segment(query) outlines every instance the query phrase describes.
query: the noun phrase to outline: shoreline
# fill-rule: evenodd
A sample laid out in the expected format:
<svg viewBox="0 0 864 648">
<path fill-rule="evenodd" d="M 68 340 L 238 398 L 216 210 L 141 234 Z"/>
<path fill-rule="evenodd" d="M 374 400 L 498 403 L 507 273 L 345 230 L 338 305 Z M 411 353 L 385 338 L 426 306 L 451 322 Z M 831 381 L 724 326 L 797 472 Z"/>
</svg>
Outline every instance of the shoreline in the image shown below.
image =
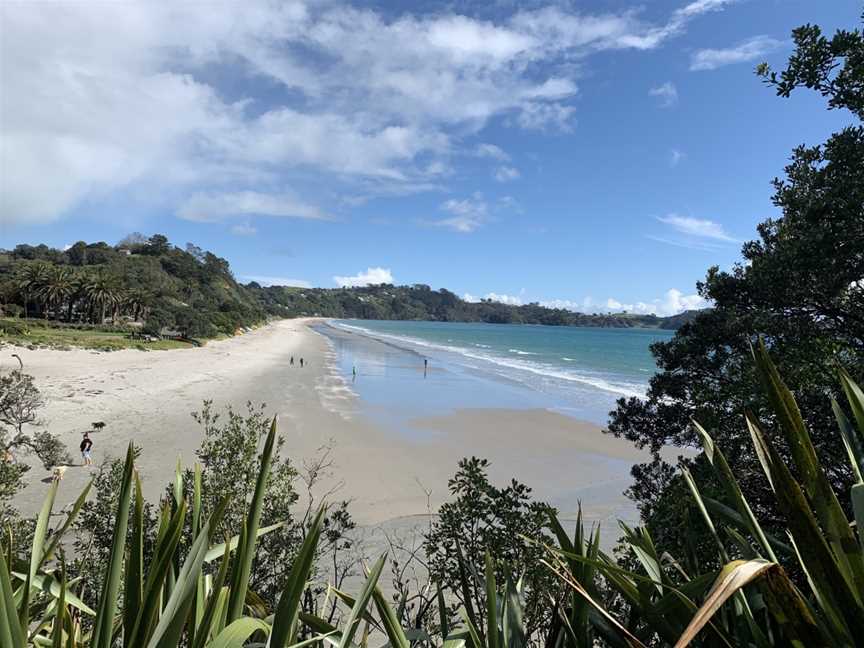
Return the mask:
<svg viewBox="0 0 864 648">
<path fill-rule="evenodd" d="M 407 437 L 369 416 L 360 397 L 338 370 L 337 351 L 329 338 L 311 328 L 321 318 L 279 320 L 245 334 L 196 348 L 145 353 L 135 350 L 96 352 L 85 350 L 18 350 L 47 403 L 39 418 L 68 446 L 75 464 L 81 464 L 76 447 L 81 433 L 97 421 L 105 421 L 106 429 L 93 435 L 95 464 L 109 455 L 121 457 L 130 439 L 143 448 L 139 461 L 145 497 L 155 502 L 171 478 L 179 453 L 185 466 L 193 464 L 202 435 L 189 413 L 200 410 L 205 398 L 219 411 L 229 404 L 240 410 L 247 401 L 266 403 L 268 415 L 277 415 L 280 433 L 286 438 L 286 452 L 299 469 L 325 448 L 332 447 L 333 473 L 325 491 L 342 483 L 331 499 L 351 499 L 350 511 L 360 525 L 372 526 L 425 517 L 448 499 L 447 484 L 460 458 L 475 455 L 490 459 L 490 481 L 501 485 L 515 478 L 533 488 L 535 498 L 549 500 L 567 518 L 581 499 L 589 522 L 621 517 L 632 520 L 632 507 L 621 493 L 629 482 L 629 465 L 645 457 L 626 442 L 604 435 L 599 426 L 544 409 L 466 408 L 430 414 L 418 410 L 411 424 L 426 433 L 419 438 Z M 17 507 L 30 514 L 38 508 L 47 487 L 39 481 L 49 474 L 39 464 L 26 475 L 28 486 L 15 498 Z M 92 472 L 74 464 L 64 475 L 57 501 L 57 509 L 75 499 Z M 307 365 L 303 370 L 289 364 L 290 355 L 305 357 Z"/>
</svg>

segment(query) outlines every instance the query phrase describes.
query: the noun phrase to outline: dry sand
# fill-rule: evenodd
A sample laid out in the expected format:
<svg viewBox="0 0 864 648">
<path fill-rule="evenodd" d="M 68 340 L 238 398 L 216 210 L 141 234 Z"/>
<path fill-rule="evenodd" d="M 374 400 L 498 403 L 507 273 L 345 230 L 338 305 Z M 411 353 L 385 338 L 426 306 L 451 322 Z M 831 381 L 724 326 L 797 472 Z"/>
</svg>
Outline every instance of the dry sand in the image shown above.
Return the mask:
<svg viewBox="0 0 864 648">
<path fill-rule="evenodd" d="M 461 457 L 475 455 L 490 458 L 492 479 L 503 484 L 513 476 L 532 486 L 537 497 L 551 501 L 568 517 L 581 499 L 590 520 L 633 519 L 634 511 L 621 494 L 628 482 L 629 465 L 644 457 L 627 443 L 604 435 L 597 426 L 544 410 L 463 410 L 413 421 L 417 428 L 429 432 L 421 438 L 407 438 L 365 418 L 345 381 L 335 373 L 332 350 L 327 339 L 309 328 L 309 320 L 283 320 L 228 340 L 208 343 L 204 348 L 149 352 L 131 350 L 110 352 L 34 350 L 16 348 L 47 401 L 42 417 L 43 426 L 60 435 L 78 464 L 80 435 L 95 421 L 105 421 L 106 429 L 93 435 L 95 463 L 109 456 L 122 456 L 130 439 L 143 448 L 138 464 L 148 498 L 156 498 L 171 477 L 178 454 L 191 465 L 202 434 L 189 413 L 200 410 L 203 399 L 213 399 L 215 407 L 265 402 L 269 413 L 277 414 L 289 455 L 298 464 L 315 456 L 321 446 L 333 446 L 334 476 L 330 483 L 345 483 L 334 497 L 353 500 L 352 510 L 359 524 L 388 527 L 414 521 L 447 498 L 447 482 Z M 35 511 L 44 494 L 47 472 L 39 465 L 28 474 L 29 484 L 17 503 L 22 510 Z M 70 502 L 90 478 L 91 470 L 77 465 L 66 470 L 61 490 L 61 503 Z M 291 355 L 306 359 L 306 367 L 288 366 Z M 4 365 L 11 348 L 0 351 Z"/>
</svg>

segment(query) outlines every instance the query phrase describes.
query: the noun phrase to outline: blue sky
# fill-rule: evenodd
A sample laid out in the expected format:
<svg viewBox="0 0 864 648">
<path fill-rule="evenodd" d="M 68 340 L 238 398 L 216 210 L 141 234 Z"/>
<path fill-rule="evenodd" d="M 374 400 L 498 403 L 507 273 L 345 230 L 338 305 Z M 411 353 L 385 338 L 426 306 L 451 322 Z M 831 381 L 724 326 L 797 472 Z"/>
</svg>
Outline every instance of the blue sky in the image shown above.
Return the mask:
<svg viewBox="0 0 864 648">
<path fill-rule="evenodd" d="M 115 242 L 130 232 L 164 233 L 177 245 L 194 242 L 228 259 L 239 279 L 329 287 L 375 281 L 430 284 L 476 298 L 559 304 L 586 311 L 625 309 L 666 314 L 699 304 L 694 287 L 710 265 L 730 266 L 758 222 L 773 214 L 770 180 L 781 173 L 793 146 L 818 143 L 852 119 L 848 114 L 827 112 L 821 99 L 805 92 L 780 100 L 752 72 L 763 59 L 780 68 L 791 51 L 790 31 L 808 21 L 829 30 L 856 27 L 862 6 L 852 1 L 765 0 L 623 1 L 592 2 L 407 3 L 279 2 L 3 3 L 0 114 L 0 247 L 42 242 L 59 247 L 81 240 Z"/>
</svg>

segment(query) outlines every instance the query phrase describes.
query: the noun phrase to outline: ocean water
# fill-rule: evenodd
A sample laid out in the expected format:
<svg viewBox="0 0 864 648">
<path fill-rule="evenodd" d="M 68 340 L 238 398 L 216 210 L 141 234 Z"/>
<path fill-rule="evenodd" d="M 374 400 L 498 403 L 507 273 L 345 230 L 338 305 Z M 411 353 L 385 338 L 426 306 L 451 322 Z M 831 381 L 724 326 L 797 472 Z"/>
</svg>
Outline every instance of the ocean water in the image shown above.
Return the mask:
<svg viewBox="0 0 864 648">
<path fill-rule="evenodd" d="M 546 407 L 580 419 L 603 423 L 619 397 L 644 396 L 650 377 L 657 369 L 648 347 L 652 342 L 671 339 L 673 332 L 653 329 L 623 329 L 458 323 L 337 320 L 318 328 L 334 342 L 340 370 L 360 396 L 383 408 L 409 400 L 417 410 L 416 394 L 422 394 L 422 404 L 431 409 L 466 407 Z"/>
</svg>

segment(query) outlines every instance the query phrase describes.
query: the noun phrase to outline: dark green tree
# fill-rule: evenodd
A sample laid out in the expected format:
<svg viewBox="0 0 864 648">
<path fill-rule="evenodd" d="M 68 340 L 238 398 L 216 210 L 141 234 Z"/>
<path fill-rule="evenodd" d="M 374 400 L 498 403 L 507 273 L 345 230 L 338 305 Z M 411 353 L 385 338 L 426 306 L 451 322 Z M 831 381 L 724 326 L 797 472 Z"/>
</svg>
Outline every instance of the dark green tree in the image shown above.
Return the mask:
<svg viewBox="0 0 864 648">
<path fill-rule="evenodd" d="M 69 460 L 65 447 L 59 439 L 46 430 L 38 430 L 40 411 L 44 404 L 43 398 L 35 384 L 33 377 L 23 372 L 23 364 L 12 370 L 0 372 L 0 453 L 0 520 L 6 519 L 10 513 L 9 503 L 24 485 L 23 476 L 31 468 L 22 459 L 29 454 L 35 455 L 47 470 Z"/>
<path fill-rule="evenodd" d="M 855 121 L 820 145 L 796 147 L 782 179 L 774 179 L 773 203 L 783 214 L 758 225 L 758 238 L 742 246 L 743 261 L 729 271 L 711 268 L 697 289 L 714 307 L 680 329 L 672 340 L 651 347 L 660 370 L 651 381 L 647 399 L 619 400 L 608 430 L 656 453 L 654 462 L 634 467 L 635 484 L 631 490 L 659 544 L 671 548 L 680 543 L 687 512 L 682 510 L 679 477 L 656 455 L 663 446 L 698 446 L 688 421 L 694 416 L 710 429 L 761 517 L 779 524 L 768 488 L 751 448 L 742 413 L 748 407 L 766 420 L 772 419 L 747 358 L 754 334 L 764 335 L 779 369 L 794 389 L 817 449 L 843 502 L 848 501 L 849 475 L 824 386 L 834 384 L 835 363 L 842 364 L 860 381 L 864 372 L 864 140 L 861 122 L 864 99 L 864 44 L 860 31 L 839 31 L 829 39 L 815 26 L 807 25 L 792 32 L 796 47 L 785 69 L 776 74 L 763 64 L 757 70 L 768 85 L 784 98 L 800 87 L 812 88 L 827 98 L 829 109 L 849 110 Z M 700 461 L 693 467 L 702 483 L 711 483 Z"/>
<path fill-rule="evenodd" d="M 501 489 L 490 483 L 488 475 L 489 460 L 472 457 L 460 460 L 456 474 L 448 483 L 451 499 L 440 507 L 437 519 L 431 526 L 424 543 L 431 578 L 456 597 L 459 603 L 479 614 L 485 609 L 484 564 L 487 551 L 494 557 L 499 568 L 508 564 L 513 578 L 523 577 L 526 585 L 526 629 L 529 635 L 549 627 L 549 599 L 559 587 L 551 573 L 540 561 L 545 552 L 538 542 L 555 544 L 546 531 L 550 506 L 532 499 L 530 488 L 514 479 Z M 503 583 L 507 575 L 500 571 L 495 575 Z"/>
</svg>

